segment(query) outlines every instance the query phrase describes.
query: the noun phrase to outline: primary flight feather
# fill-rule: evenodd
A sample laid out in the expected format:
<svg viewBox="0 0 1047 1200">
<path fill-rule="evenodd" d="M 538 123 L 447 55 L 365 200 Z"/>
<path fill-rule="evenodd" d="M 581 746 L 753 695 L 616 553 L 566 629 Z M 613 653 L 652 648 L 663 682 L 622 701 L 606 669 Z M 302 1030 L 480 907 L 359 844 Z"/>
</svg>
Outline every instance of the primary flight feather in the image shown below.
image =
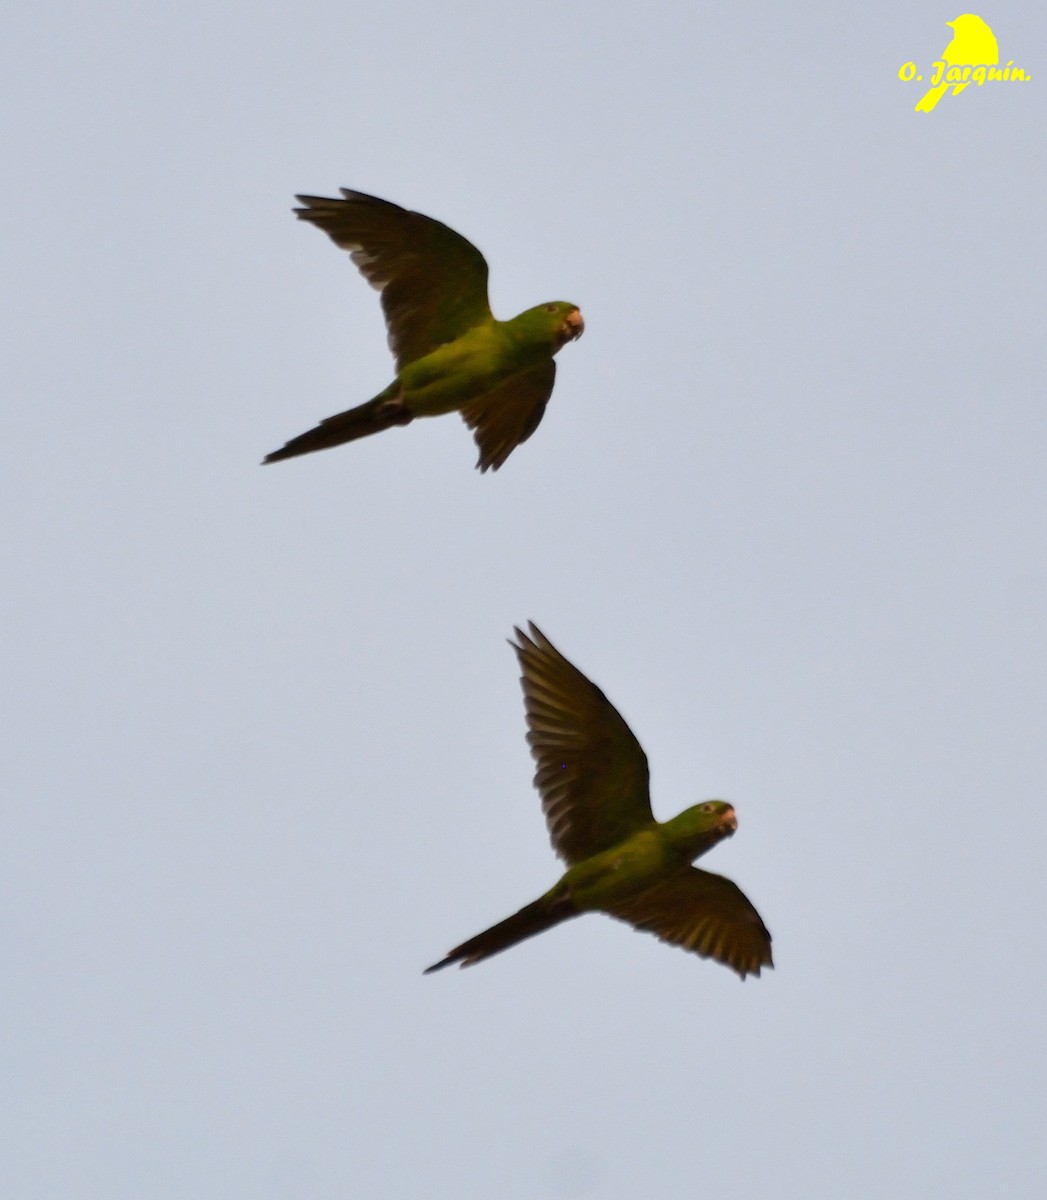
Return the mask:
<svg viewBox="0 0 1047 1200">
<path fill-rule="evenodd" d="M 477 247 L 441 222 L 364 193 L 343 189 L 341 199 L 299 195 L 298 216 L 324 230 L 339 247 L 346 250 L 369 283 L 379 291 L 397 371 L 396 379 L 373 400 L 328 418 L 267 456 L 267 463 L 338 445 L 418 418 L 460 410 L 479 447 L 479 470 L 498 470 L 515 447 L 530 437 L 542 419 L 555 379 L 554 357 L 562 346 L 581 335 L 585 325 L 577 305 L 559 300 L 536 306 L 505 322 L 493 318 L 487 296 L 488 265 Z"/>
<path fill-rule="evenodd" d="M 657 822 L 650 806 L 647 758 L 628 725 L 597 686 L 573 666 L 532 623 L 527 634 L 517 628 L 514 646 L 520 663 L 530 746 L 537 765 L 535 776 L 553 847 L 569 868 L 553 888 L 512 916 L 459 945 L 426 973 L 457 963 L 467 967 L 563 921 L 590 911 L 604 912 L 675 945 L 720 962 L 744 977 L 772 966 L 771 937 L 755 908 L 731 880 L 692 866 L 693 861 L 738 828 L 732 805 L 716 799 L 692 807 L 667 822 Z"/>
</svg>

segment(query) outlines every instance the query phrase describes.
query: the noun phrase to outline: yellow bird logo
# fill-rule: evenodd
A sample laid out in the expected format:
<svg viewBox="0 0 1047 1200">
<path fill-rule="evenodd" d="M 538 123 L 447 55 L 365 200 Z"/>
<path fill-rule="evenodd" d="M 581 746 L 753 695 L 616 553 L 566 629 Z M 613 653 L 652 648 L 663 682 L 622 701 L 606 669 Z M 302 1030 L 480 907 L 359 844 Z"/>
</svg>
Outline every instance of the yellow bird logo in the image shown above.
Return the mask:
<svg viewBox="0 0 1047 1200">
<path fill-rule="evenodd" d="M 948 74 L 948 67 L 996 66 L 1000 60 L 997 41 L 989 25 L 979 16 L 972 14 L 963 14 L 947 24 L 954 32 L 954 36 L 942 53 L 940 62 L 946 65 L 935 72 L 936 78 Z M 956 96 L 970 85 L 968 81 L 937 82 L 928 89 L 915 106 L 916 111 L 931 112 L 950 87 Z"/>
</svg>

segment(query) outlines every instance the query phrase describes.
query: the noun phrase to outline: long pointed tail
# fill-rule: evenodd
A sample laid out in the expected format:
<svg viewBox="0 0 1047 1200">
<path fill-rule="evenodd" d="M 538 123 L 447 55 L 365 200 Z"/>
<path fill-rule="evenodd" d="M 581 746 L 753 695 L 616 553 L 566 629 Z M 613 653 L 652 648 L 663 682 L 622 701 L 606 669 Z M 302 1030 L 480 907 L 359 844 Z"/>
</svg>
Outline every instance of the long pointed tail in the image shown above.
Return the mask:
<svg viewBox="0 0 1047 1200">
<path fill-rule="evenodd" d="M 413 418 L 406 406 L 396 397 L 394 386 L 373 399 L 356 407 L 323 420 L 313 429 L 288 441 L 282 448 L 267 455 L 263 462 L 269 463 L 331 447 L 376 433 L 396 425 L 408 424 Z"/>
<path fill-rule="evenodd" d="M 553 899 L 543 896 L 504 920 L 456 947 L 445 958 L 426 969 L 427 974 L 457 962 L 464 967 L 485 959 L 579 914 L 568 897 Z"/>
</svg>

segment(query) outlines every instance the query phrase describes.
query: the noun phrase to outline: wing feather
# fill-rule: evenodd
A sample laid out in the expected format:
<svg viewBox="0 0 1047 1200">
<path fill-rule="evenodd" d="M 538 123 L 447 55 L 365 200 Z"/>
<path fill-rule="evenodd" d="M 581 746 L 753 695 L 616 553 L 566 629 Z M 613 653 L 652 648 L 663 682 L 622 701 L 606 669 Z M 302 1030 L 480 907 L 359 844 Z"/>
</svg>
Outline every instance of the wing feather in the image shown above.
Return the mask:
<svg viewBox="0 0 1047 1200">
<path fill-rule="evenodd" d="M 491 317 L 487 292 L 488 266 L 482 254 L 473 244 L 441 222 L 370 195 L 342 188 L 342 199 L 298 195 L 297 215 L 324 230 L 339 247 L 346 250 L 367 281 L 380 292 L 390 348 L 400 369 Z"/>
<path fill-rule="evenodd" d="M 649 798 L 649 772 L 646 756 L 627 724 L 601 690 L 560 654 L 532 622 L 526 634 L 517 627 L 515 648 L 521 667 L 529 743 L 537 765 L 534 781 L 539 792 L 554 850 L 568 863 L 574 863 L 612 847 L 654 820 Z"/>
<path fill-rule="evenodd" d="M 759 976 L 762 967 L 772 967 L 771 936 L 755 908 L 737 885 L 720 875 L 691 867 L 666 881 L 607 907 L 605 911 L 640 930 L 652 933 L 663 941 L 724 964 L 744 978 L 748 974 Z"/>
<path fill-rule="evenodd" d="M 556 365 L 551 359 L 528 371 L 513 376 L 484 395 L 469 402 L 461 411 L 466 424 L 472 429 L 480 452 L 477 465 L 482 472 L 498 469 L 516 447 L 528 439 L 537 428 L 544 414 L 555 380 Z"/>
</svg>

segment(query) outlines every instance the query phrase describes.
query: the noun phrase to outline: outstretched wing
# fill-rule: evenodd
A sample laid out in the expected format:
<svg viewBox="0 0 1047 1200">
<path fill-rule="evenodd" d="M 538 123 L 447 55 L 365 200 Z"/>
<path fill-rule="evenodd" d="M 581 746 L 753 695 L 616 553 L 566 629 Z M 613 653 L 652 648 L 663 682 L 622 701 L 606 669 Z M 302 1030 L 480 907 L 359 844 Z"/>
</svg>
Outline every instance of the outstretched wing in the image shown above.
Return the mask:
<svg viewBox="0 0 1047 1200">
<path fill-rule="evenodd" d="M 666 942 L 723 963 L 744 978 L 748 974 L 759 976 L 762 966 L 772 967 L 771 936 L 754 907 L 736 884 L 722 876 L 692 867 L 668 880 L 627 899 L 606 907 L 604 911 L 640 930 L 650 932 Z"/>
<path fill-rule="evenodd" d="M 537 765 L 534 781 L 540 795 L 552 843 L 558 855 L 571 864 L 610 848 L 654 820 L 649 797 L 649 774 L 646 756 L 631 730 L 603 693 L 562 655 L 532 622 L 527 635 L 516 627 L 517 643 L 513 643 L 521 665 L 529 743 Z"/>
<path fill-rule="evenodd" d="M 295 198 L 304 206 L 295 210 L 300 218 L 314 223 L 344 249 L 371 285 L 380 291 L 390 347 L 399 369 L 491 318 L 487 292 L 488 266 L 478 248 L 441 222 L 369 195 L 341 188 L 343 199 L 300 195 Z"/>
<path fill-rule="evenodd" d="M 555 377 L 555 364 L 551 359 L 528 371 L 511 377 L 487 393 L 469 402 L 461 411 L 464 420 L 473 431 L 480 453 L 477 465 L 481 472 L 498 469 L 517 446 L 528 439 L 538 427 L 553 389 Z"/>
</svg>

